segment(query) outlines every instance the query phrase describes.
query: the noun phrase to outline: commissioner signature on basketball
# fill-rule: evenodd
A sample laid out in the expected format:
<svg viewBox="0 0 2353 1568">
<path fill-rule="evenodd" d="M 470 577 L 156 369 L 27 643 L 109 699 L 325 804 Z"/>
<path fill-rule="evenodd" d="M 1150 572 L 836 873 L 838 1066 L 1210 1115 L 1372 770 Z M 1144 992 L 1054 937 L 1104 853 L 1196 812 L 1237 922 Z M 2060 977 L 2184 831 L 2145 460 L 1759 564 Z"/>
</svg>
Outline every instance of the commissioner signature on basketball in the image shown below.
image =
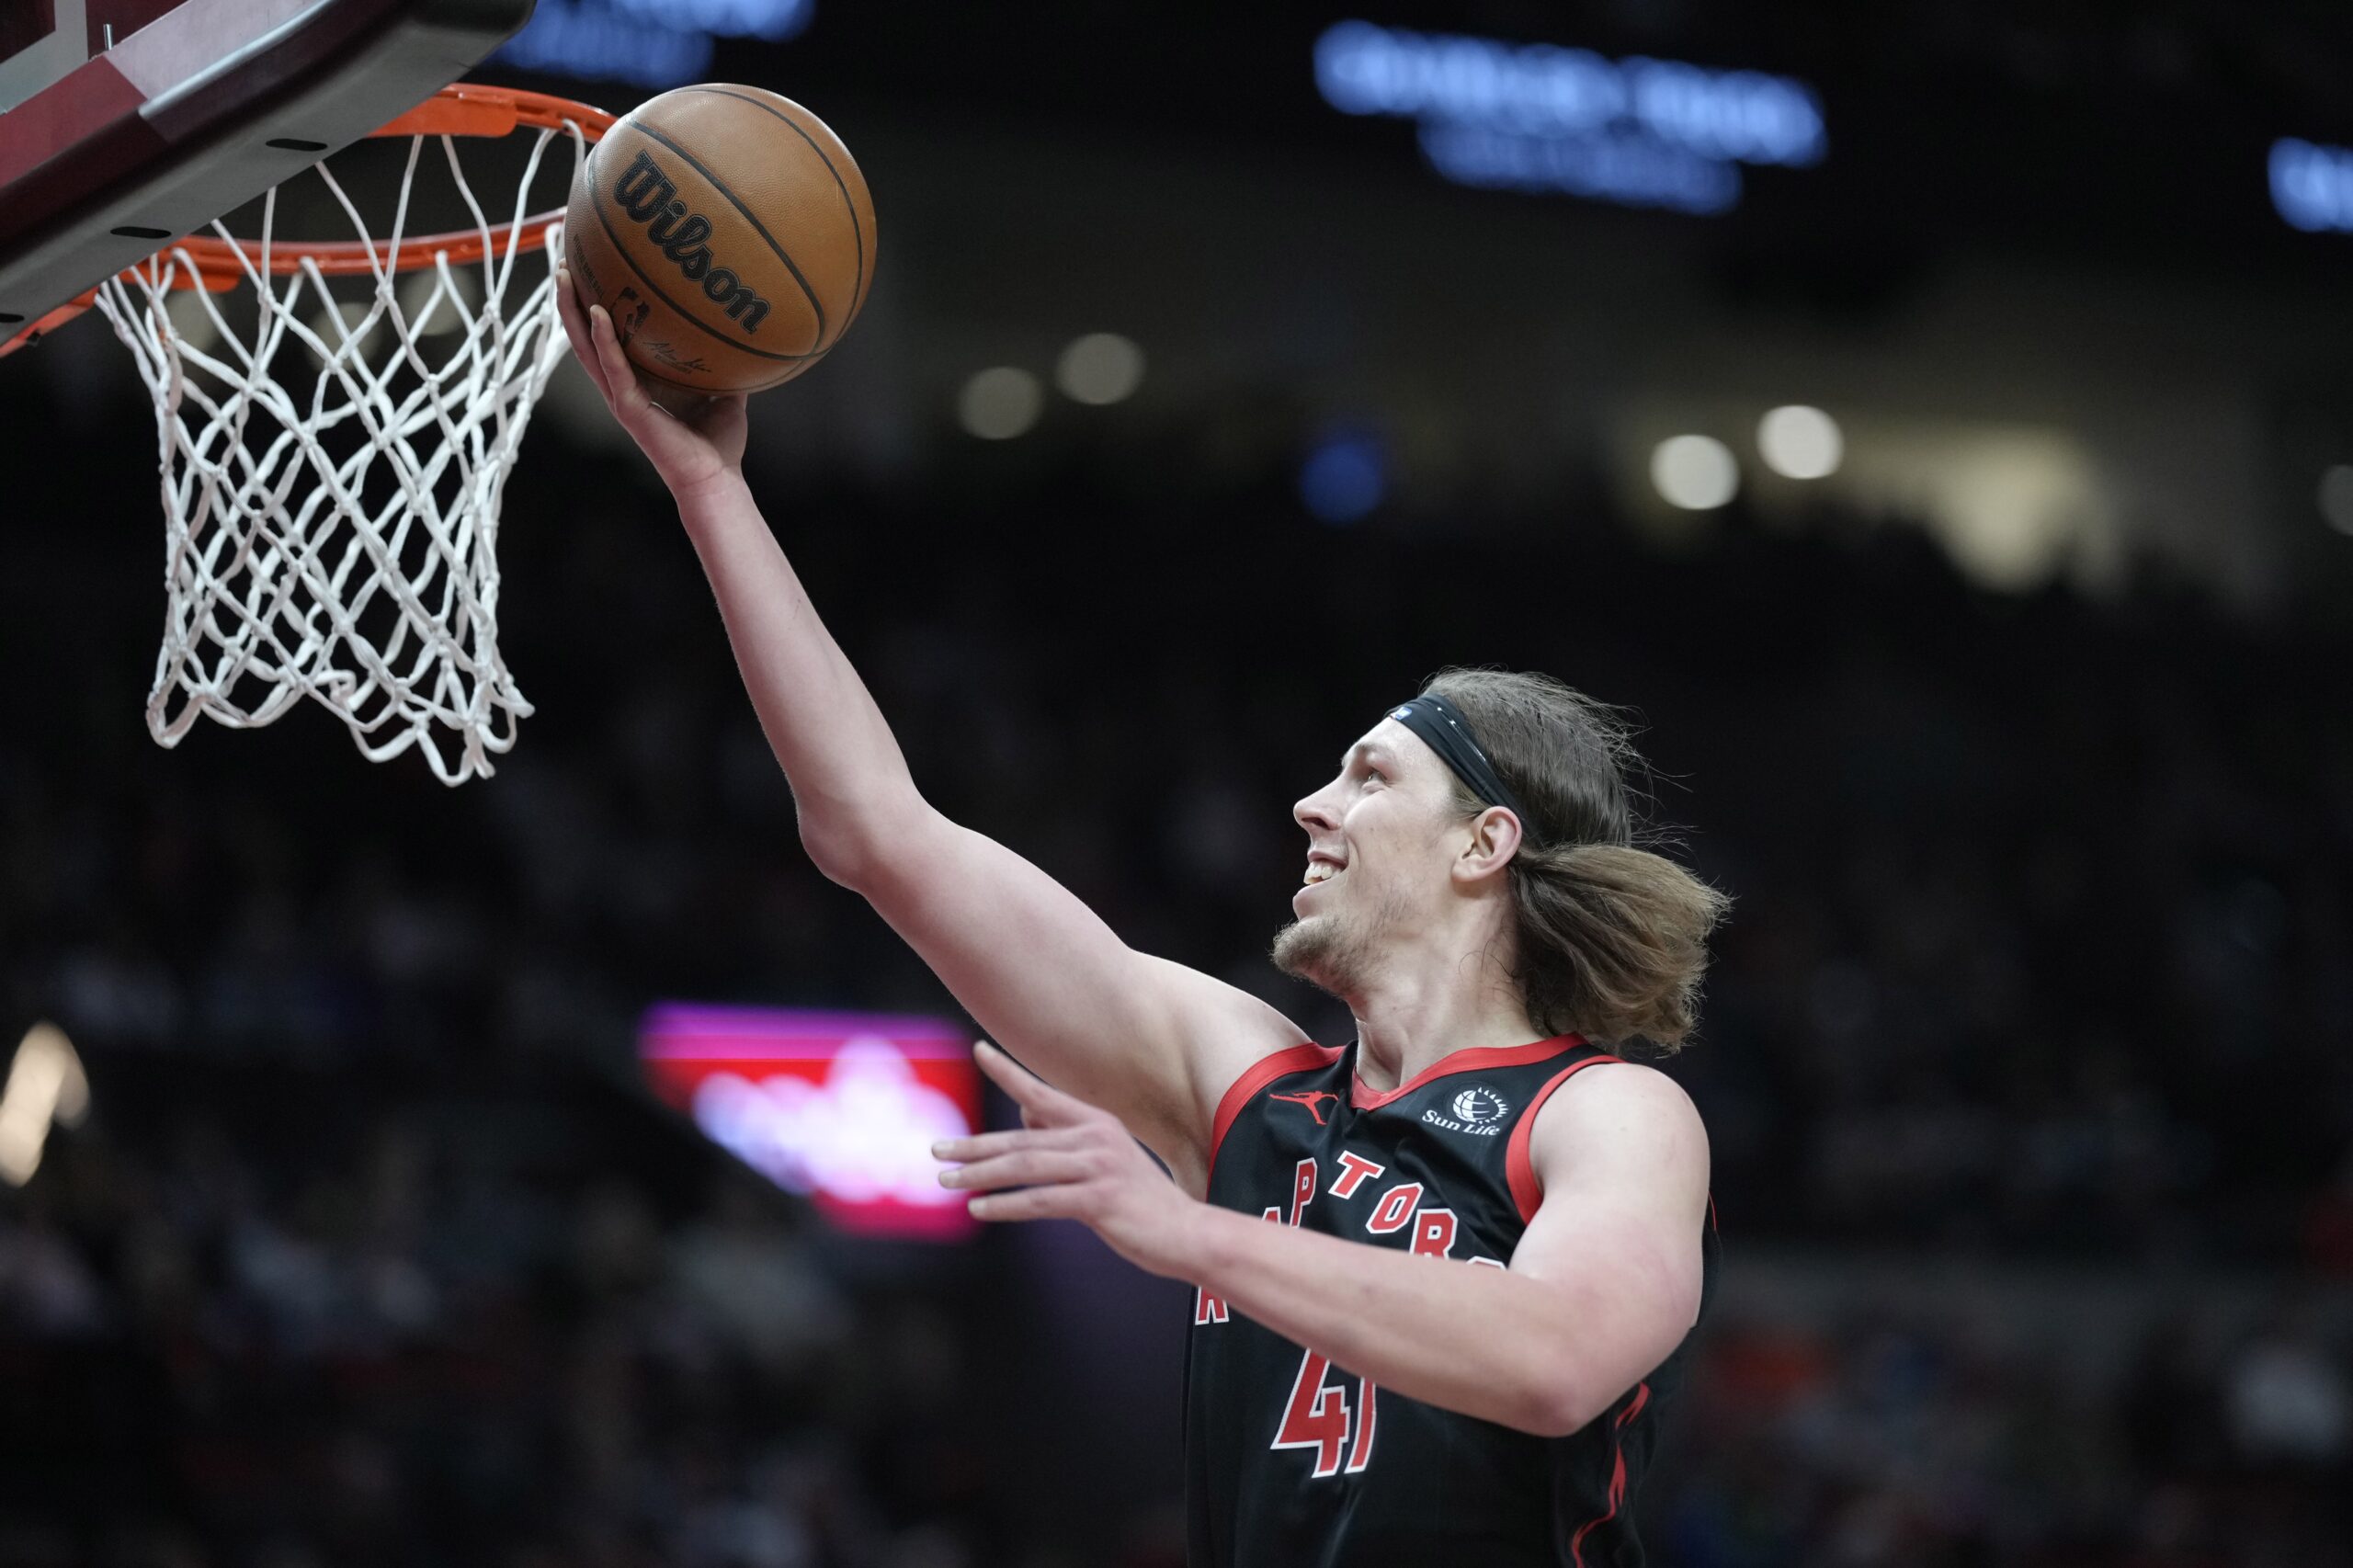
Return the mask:
<svg viewBox="0 0 2353 1568">
<path fill-rule="evenodd" d="M 631 221 L 643 225 L 647 235 L 688 281 L 699 282 L 707 298 L 724 306 L 730 318 L 741 323 L 746 335 L 755 334 L 770 309 L 768 302 L 743 283 L 730 268 L 713 266 L 713 253 L 706 242 L 713 230 L 708 217 L 690 211 L 684 200 L 677 199 L 676 184 L 642 149 L 615 182 L 614 199 Z"/>
<path fill-rule="evenodd" d="M 709 372 L 711 368 L 699 357 L 691 358 L 682 357 L 665 340 L 644 339 L 642 347 L 664 365 L 674 369 L 689 371 Z"/>
</svg>

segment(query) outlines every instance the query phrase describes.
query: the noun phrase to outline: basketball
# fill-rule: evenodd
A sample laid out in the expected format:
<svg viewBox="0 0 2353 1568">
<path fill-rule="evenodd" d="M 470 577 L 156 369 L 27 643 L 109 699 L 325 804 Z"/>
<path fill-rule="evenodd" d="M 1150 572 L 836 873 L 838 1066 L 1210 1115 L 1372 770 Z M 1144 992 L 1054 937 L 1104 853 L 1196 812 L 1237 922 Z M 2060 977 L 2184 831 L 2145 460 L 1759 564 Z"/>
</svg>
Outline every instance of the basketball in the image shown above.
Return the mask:
<svg viewBox="0 0 2353 1568">
<path fill-rule="evenodd" d="M 866 298 L 875 262 L 875 220 L 868 187 L 845 145 L 815 114 L 779 95 L 752 86 L 707 83 L 654 97 L 614 125 L 584 165 L 570 194 L 564 227 L 565 257 L 584 303 L 603 304 L 631 362 L 649 379 L 703 396 L 756 392 L 787 381 L 814 365 L 840 340 Z"/>
</svg>

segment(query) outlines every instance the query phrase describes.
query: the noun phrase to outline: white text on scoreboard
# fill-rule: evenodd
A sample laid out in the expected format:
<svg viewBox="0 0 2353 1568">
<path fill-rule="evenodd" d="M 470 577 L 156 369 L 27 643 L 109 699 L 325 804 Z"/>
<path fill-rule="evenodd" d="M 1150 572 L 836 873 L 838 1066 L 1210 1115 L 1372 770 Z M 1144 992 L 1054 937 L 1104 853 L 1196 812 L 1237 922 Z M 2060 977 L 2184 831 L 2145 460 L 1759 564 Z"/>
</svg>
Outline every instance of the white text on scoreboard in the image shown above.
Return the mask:
<svg viewBox="0 0 2353 1568">
<path fill-rule="evenodd" d="M 813 17 L 814 0 L 538 0 L 530 21 L 492 58 L 518 68 L 584 78 L 620 80 L 659 90 L 706 77 L 717 37 L 752 38 L 773 42 L 793 38 L 805 29 Z"/>
<path fill-rule="evenodd" d="M 1795 78 L 1640 57 L 1611 60 L 1588 51 L 1455 35 L 1424 34 L 1353 20 L 1335 24 L 1319 38 L 1313 53 L 1317 86 L 1327 103 L 1347 114 L 1414 119 L 1425 156 L 1438 174 L 1459 184 L 1565 193 L 1623 204 L 1708 214 L 1727 210 L 1741 199 L 1743 164 L 1802 167 L 1821 162 L 1828 147 L 1821 104 L 1813 88 Z"/>
</svg>

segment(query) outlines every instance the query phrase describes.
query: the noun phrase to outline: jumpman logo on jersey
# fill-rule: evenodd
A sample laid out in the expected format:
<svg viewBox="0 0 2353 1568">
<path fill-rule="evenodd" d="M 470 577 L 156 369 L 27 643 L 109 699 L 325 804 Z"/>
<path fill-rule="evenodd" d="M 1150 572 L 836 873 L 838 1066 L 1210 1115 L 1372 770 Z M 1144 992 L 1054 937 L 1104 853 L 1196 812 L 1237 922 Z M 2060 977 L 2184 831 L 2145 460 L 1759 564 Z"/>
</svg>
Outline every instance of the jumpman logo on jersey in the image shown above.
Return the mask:
<svg viewBox="0 0 2353 1568">
<path fill-rule="evenodd" d="M 1324 1100 L 1337 1101 L 1339 1096 L 1335 1093 L 1324 1091 L 1313 1091 L 1298 1094 L 1273 1093 L 1267 1098 L 1302 1104 L 1309 1109 L 1318 1126 L 1325 1125 L 1325 1118 L 1317 1102 Z"/>
</svg>

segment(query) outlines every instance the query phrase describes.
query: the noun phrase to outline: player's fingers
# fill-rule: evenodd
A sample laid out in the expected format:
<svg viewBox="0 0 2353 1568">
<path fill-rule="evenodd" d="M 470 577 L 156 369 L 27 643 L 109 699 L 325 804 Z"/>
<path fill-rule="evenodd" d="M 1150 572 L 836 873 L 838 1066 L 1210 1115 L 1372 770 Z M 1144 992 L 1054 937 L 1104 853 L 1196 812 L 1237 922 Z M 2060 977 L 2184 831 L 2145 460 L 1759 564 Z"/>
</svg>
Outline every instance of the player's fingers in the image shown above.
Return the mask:
<svg viewBox="0 0 2353 1568">
<path fill-rule="evenodd" d="M 1024 1149 L 968 1164 L 940 1172 L 938 1179 L 942 1187 L 978 1191 L 1084 1180 L 1094 1173 L 1094 1165 L 1083 1153 L 1063 1150 Z"/>
<path fill-rule="evenodd" d="M 1076 1142 L 1076 1133 L 1057 1130 L 1043 1132 L 1031 1131 L 1004 1131 L 936 1142 L 931 1146 L 932 1156 L 942 1161 L 963 1163 L 978 1160 L 1025 1148 L 1046 1148 L 1067 1147 Z"/>
<path fill-rule="evenodd" d="M 982 1070 L 1022 1108 L 1025 1120 L 1036 1126 L 1066 1124 L 1086 1109 L 1085 1103 L 1061 1092 L 1036 1076 L 991 1042 L 983 1040 L 975 1045 L 975 1058 Z"/>
<path fill-rule="evenodd" d="M 558 318 L 574 352 L 585 358 L 585 321 L 578 297 L 567 267 L 559 262 L 554 274 L 553 290 Z"/>
<path fill-rule="evenodd" d="M 968 1202 L 968 1211 L 976 1219 L 990 1221 L 1017 1221 L 1051 1218 L 1074 1217 L 1077 1212 L 1073 1188 L 1061 1186 L 1029 1187 L 1017 1191 L 990 1193 L 974 1197 Z"/>
<path fill-rule="evenodd" d="M 609 312 L 600 303 L 588 307 L 592 342 L 608 400 L 618 405 L 630 400 L 628 394 L 635 386 L 635 377 L 631 374 Z"/>
<path fill-rule="evenodd" d="M 590 307 L 590 316 L 598 361 L 604 374 L 606 398 L 616 413 L 631 421 L 641 420 L 651 405 L 651 399 L 631 368 L 614 329 L 609 314 L 601 304 Z"/>
<path fill-rule="evenodd" d="M 558 265 L 555 286 L 559 321 L 574 353 L 600 392 L 609 400 L 609 392 L 593 339 L 589 322 L 584 312 L 567 267 Z"/>
</svg>

